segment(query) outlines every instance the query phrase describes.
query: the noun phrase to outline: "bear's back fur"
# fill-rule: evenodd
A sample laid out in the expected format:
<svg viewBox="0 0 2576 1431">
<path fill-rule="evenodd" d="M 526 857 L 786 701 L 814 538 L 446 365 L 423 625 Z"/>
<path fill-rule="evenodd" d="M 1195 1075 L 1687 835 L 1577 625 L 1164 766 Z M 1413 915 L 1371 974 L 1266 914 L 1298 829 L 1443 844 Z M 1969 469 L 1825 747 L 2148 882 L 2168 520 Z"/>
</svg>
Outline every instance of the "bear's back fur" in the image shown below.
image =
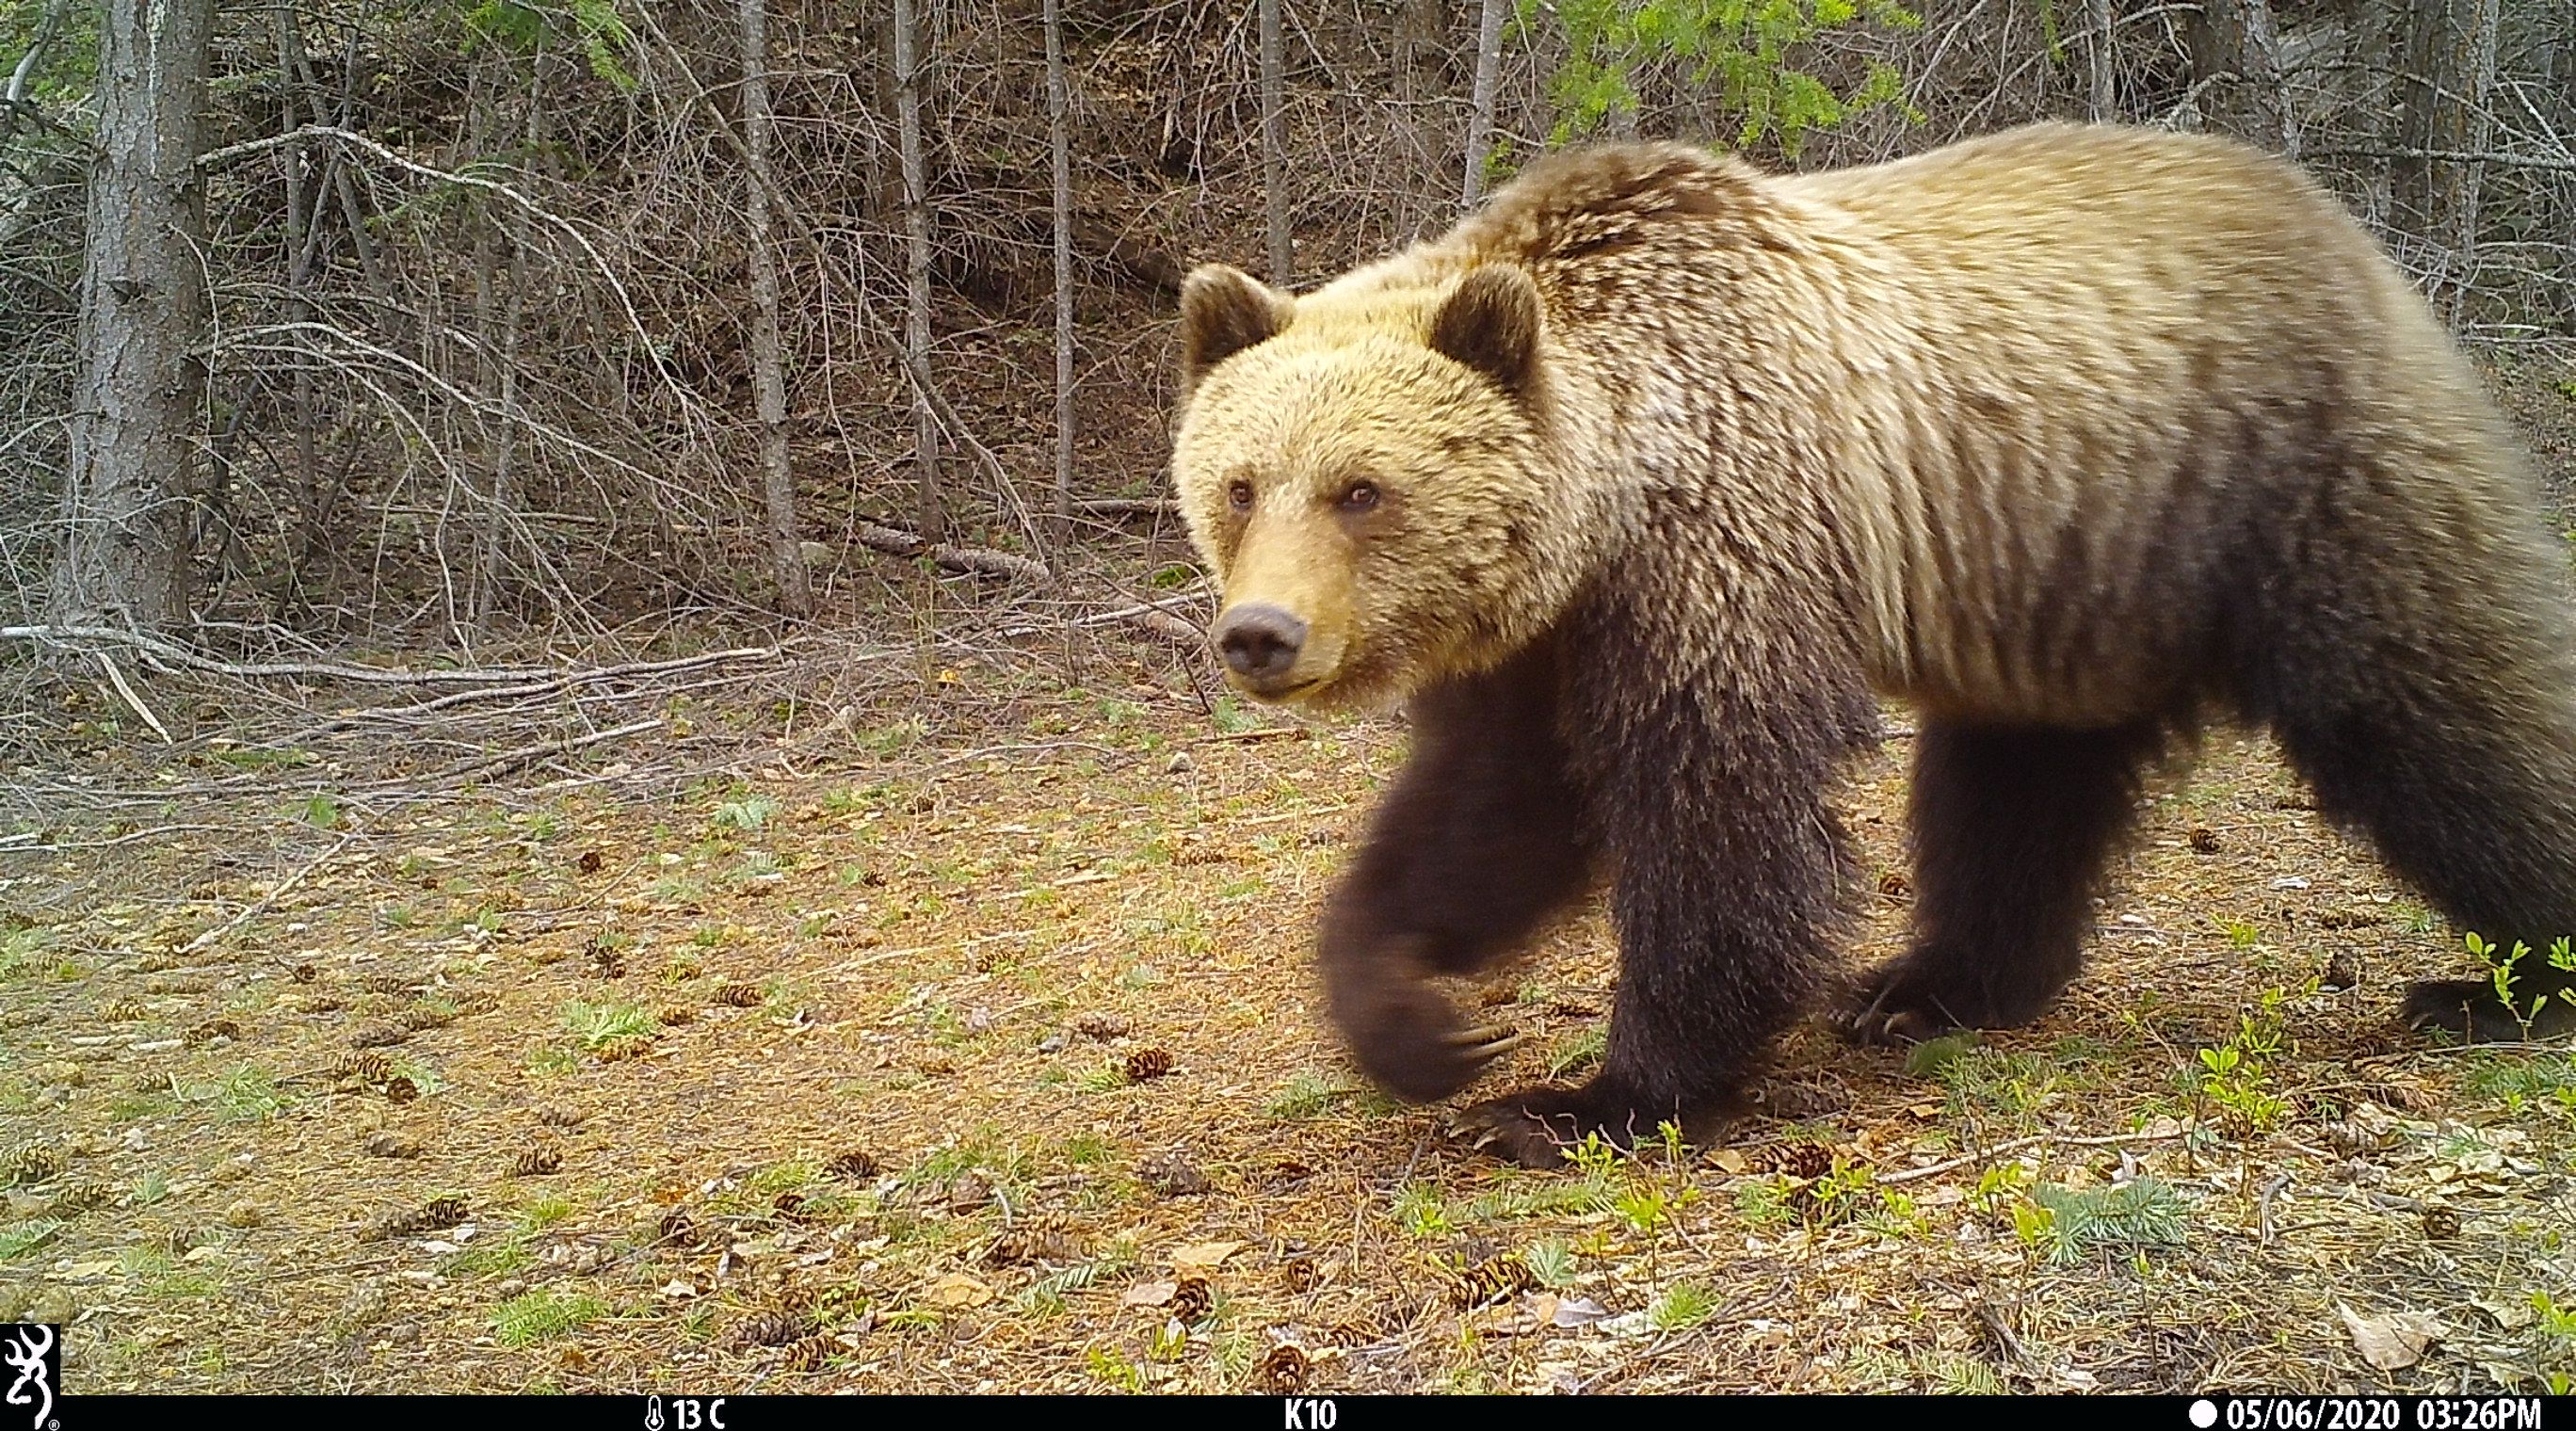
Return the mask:
<svg viewBox="0 0 2576 1431">
<path fill-rule="evenodd" d="M 1970 719 L 2109 723 L 2200 699 L 2192 681 L 2261 620 L 2259 586 L 2284 560 L 2343 560 L 2450 616 L 2472 597 L 2482 568 L 2514 572 L 2481 598 L 2522 610 L 2541 529 L 2530 487 L 2476 382 L 2422 302 L 2358 224 L 2293 166 L 2221 138 L 2047 123 L 1868 168 L 1779 177 L 1681 145 L 1614 145 L 1541 160 L 1457 230 L 1298 300 L 1299 337 L 1421 327 L 1465 272 L 1498 261 L 1528 270 L 1545 301 L 1549 415 L 1566 510 L 1603 530 L 1602 565 L 1651 560 L 1684 586 L 1756 582 L 1754 568 L 1797 570 L 1813 582 L 1800 592 L 1732 590 L 1732 603 L 1786 601 L 1842 631 L 1880 691 Z"/>
</svg>

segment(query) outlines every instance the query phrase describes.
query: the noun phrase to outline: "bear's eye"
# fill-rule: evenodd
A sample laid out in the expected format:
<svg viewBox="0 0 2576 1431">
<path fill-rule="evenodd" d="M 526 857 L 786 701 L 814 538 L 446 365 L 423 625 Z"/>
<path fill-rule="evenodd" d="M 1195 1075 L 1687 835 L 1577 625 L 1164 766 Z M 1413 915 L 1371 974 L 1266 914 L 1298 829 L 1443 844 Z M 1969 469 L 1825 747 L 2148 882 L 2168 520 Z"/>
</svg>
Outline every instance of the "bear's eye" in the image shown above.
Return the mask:
<svg viewBox="0 0 2576 1431">
<path fill-rule="evenodd" d="M 1231 507 L 1237 513 L 1249 512 L 1254 504 L 1254 489 L 1250 482 L 1238 479 L 1232 482 L 1227 489 L 1228 500 Z"/>
<path fill-rule="evenodd" d="M 1371 510 L 1380 502 L 1381 494 L 1377 486 L 1368 482 L 1358 482 L 1349 487 L 1340 498 L 1338 504 L 1341 510 L 1350 513 L 1359 513 Z"/>
</svg>

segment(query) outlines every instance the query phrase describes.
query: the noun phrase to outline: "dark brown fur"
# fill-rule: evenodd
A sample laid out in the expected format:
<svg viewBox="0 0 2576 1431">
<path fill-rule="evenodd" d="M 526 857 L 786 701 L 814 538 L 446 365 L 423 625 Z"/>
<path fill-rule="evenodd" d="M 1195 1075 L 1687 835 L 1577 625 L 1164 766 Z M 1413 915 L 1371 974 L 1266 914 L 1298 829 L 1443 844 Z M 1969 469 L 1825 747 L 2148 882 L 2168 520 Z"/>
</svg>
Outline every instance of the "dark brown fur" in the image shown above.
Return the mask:
<svg viewBox="0 0 2576 1431">
<path fill-rule="evenodd" d="M 1778 179 L 1669 145 L 1548 159 L 1452 234 L 1296 299 L 1223 271 L 1193 277 L 1187 413 L 1174 459 L 1185 508 L 1235 607 L 1269 603 L 1316 628 L 1279 692 L 1414 696 L 1418 747 L 1325 917 L 1320 944 L 1330 1012 L 1372 1075 L 1408 1098 L 1460 1089 L 1499 1049 L 1493 1031 L 1467 1029 L 1429 976 L 1483 967 L 1605 874 L 1622 968 L 1603 1066 L 1580 1088 L 1524 1088 L 1471 1113 L 1506 1155 L 1543 1167 L 1587 1131 L 1625 1140 L 1718 1113 L 1829 977 L 1846 924 L 1851 863 L 1829 796 L 1886 694 L 1922 709 L 1913 812 L 1920 896 L 1913 949 L 1869 979 L 1844 1018 L 1857 1038 L 1903 1038 L 2037 1018 L 2079 968 L 2091 911 L 2132 823 L 2142 771 L 2219 718 L 2272 730 L 2321 802 L 2461 926 L 2539 951 L 2576 931 L 2576 656 L 2560 562 L 2499 419 L 2419 297 L 2331 199 L 2281 163 L 2212 139 L 2054 126 L 2014 132 L 1882 168 Z M 2409 994 L 2410 1019 L 2482 1038 L 2522 1031 L 2485 984 L 2438 980 Z M 1334 513 L 1353 471 L 1385 489 L 1366 516 Z M 2576 984 L 2530 960 L 2519 999 Z M 2576 1027 L 2576 1005 L 2551 997 L 2536 1029 Z"/>
</svg>

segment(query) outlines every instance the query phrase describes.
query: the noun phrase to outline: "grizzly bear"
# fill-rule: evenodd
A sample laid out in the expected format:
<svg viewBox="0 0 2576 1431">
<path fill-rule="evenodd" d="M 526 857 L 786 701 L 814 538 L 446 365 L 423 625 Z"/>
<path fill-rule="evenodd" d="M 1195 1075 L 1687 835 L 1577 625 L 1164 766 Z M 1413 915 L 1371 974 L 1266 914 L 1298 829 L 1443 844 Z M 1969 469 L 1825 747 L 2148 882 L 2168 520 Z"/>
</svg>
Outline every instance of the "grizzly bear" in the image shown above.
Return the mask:
<svg viewBox="0 0 2576 1431">
<path fill-rule="evenodd" d="M 1621 960 L 1604 1061 L 1580 1088 L 1529 1087 L 1469 1111 L 1503 1155 L 1542 1167 L 1586 1132 L 1624 1142 L 1669 1120 L 1700 1136 L 1829 976 L 1853 868 L 1830 798 L 1847 759 L 1875 739 L 1880 696 L 1919 712 L 1911 801 L 1917 903 L 1911 951 L 1867 977 L 1843 1015 L 1855 1037 L 1898 1040 L 2033 1020 L 2077 971 L 2095 896 L 2140 804 L 2140 775 L 2214 718 L 2271 730 L 2329 818 L 2354 831 L 2460 927 L 2537 949 L 2576 931 L 2576 640 L 2535 488 L 2479 382 L 2419 295 L 2337 202 L 2290 165 L 2219 138 L 2051 123 L 1870 168 L 1783 177 L 1679 144 L 1621 144 L 1543 159 L 1452 232 L 1297 296 L 1212 265 L 1185 284 L 1175 478 L 1192 537 L 1224 586 L 1213 638 L 1234 684 L 1258 699 L 1312 705 L 1409 700 L 1413 751 L 1321 919 L 1318 954 L 1329 1013 L 1369 1074 L 1399 1096 L 1432 1101 L 1459 1090 L 1510 1041 L 1464 1024 L 1430 977 L 1479 969 L 1606 878 Z M 2481 1039 L 2525 1032 L 2485 979 L 2413 985 L 2410 1019 Z M 2576 983 L 2529 960 L 2523 998 Z M 2576 1004 L 2552 997 L 2537 1027 L 2569 1028 Z"/>
</svg>

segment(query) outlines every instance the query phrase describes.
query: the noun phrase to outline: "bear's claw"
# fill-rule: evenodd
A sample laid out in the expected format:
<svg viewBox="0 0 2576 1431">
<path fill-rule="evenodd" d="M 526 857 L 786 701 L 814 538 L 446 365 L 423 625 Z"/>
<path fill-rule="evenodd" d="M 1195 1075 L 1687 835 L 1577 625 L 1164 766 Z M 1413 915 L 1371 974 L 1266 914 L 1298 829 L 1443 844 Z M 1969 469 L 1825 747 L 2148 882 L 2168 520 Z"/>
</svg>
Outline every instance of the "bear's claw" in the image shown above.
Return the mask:
<svg viewBox="0 0 2576 1431">
<path fill-rule="evenodd" d="M 1595 1133 L 1613 1146 L 1626 1150 L 1642 1137 L 1651 1137 L 1658 1120 L 1586 1089 L 1566 1089 L 1541 1086 L 1473 1105 L 1458 1115 L 1457 1130 L 1478 1151 L 1487 1151 L 1528 1169 L 1562 1169 L 1570 1150 Z"/>
<path fill-rule="evenodd" d="M 1496 1024 L 1458 1031 L 1445 1036 L 1451 1047 L 1483 1064 L 1487 1064 L 1517 1048 L 1525 1041 L 1521 1032 Z"/>
</svg>

